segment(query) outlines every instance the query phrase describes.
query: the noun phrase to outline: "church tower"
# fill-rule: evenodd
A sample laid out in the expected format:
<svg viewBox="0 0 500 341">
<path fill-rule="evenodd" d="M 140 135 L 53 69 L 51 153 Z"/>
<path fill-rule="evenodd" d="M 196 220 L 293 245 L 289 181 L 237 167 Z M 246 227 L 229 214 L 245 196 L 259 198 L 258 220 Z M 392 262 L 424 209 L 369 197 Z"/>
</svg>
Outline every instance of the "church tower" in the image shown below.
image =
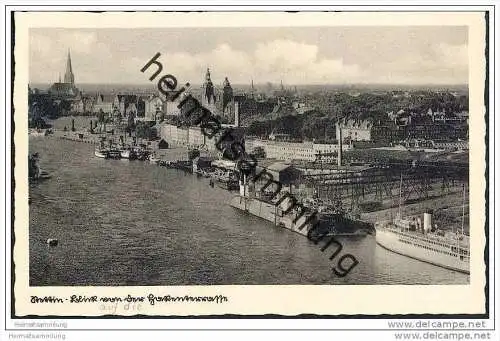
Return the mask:
<svg viewBox="0 0 500 341">
<path fill-rule="evenodd" d="M 223 97 L 222 110 L 224 115 L 231 119 L 233 114 L 234 108 L 233 109 L 234 104 L 233 97 L 233 90 L 227 77 L 226 76 L 223 85 Z"/>
<path fill-rule="evenodd" d="M 211 80 L 211 76 L 210 71 L 207 67 L 207 69 L 205 77 L 205 81 L 202 87 L 202 105 L 213 113 L 215 114 L 215 103 L 216 99 L 215 88 Z"/>
<path fill-rule="evenodd" d="M 76 87 L 74 81 L 74 76 L 72 68 L 71 58 L 69 48 L 68 52 L 66 64 L 66 69 L 64 75 L 64 77 L 61 81 L 61 76 L 60 72 L 58 82 L 54 83 L 48 90 L 49 94 L 55 98 L 69 100 L 79 100 L 81 97 L 81 93 Z"/>
<path fill-rule="evenodd" d="M 68 53 L 66 67 L 66 71 L 64 77 L 64 83 L 68 83 L 74 85 L 74 75 L 72 69 L 71 58 L 69 49 L 68 48 Z"/>
</svg>

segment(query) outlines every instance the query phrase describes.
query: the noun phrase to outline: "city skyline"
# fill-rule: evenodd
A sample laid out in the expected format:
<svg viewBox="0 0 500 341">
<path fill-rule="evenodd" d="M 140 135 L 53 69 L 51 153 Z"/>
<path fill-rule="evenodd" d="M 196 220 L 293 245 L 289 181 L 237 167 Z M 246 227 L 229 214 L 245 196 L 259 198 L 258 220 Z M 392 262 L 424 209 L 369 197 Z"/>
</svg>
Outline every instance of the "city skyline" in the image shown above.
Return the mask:
<svg viewBox="0 0 500 341">
<path fill-rule="evenodd" d="M 30 31 L 30 83 L 51 83 L 57 81 L 69 49 L 71 53 L 76 84 L 128 84 L 147 85 L 149 76 L 139 71 L 158 51 L 165 71 L 172 74 L 181 82 L 201 83 L 207 67 L 211 68 L 214 84 L 220 84 L 227 76 L 232 84 L 248 84 L 253 78 L 254 84 L 279 83 L 299 85 L 399 84 L 404 85 L 456 85 L 468 83 L 468 43 L 466 27 L 379 27 L 233 28 L 112 29 L 69 29 L 43 28 Z"/>
</svg>

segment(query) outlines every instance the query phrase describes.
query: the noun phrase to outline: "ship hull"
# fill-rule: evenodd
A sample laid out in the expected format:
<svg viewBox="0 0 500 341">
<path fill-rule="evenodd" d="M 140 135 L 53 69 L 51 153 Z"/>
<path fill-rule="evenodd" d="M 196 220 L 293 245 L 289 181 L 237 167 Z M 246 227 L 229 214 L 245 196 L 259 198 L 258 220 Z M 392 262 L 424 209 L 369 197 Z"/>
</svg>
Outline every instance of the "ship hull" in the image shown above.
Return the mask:
<svg viewBox="0 0 500 341">
<path fill-rule="evenodd" d="M 242 197 L 234 197 L 231 201 L 230 205 L 235 208 L 268 221 L 277 226 L 284 227 L 294 232 L 307 236 L 308 230 L 306 227 L 300 228 L 303 223 L 304 225 L 304 217 L 300 218 L 295 225 L 292 219 L 284 219 L 278 215 L 277 208 L 271 203 L 254 199 Z"/>
<path fill-rule="evenodd" d="M 130 150 L 121 150 L 120 153 L 121 158 L 126 159 L 130 159 Z"/>
<path fill-rule="evenodd" d="M 107 153 L 106 151 L 96 150 L 95 152 L 95 156 L 99 158 L 107 158 Z"/>
<path fill-rule="evenodd" d="M 119 159 L 121 158 L 121 154 L 119 150 L 109 150 L 107 154 L 107 158 L 112 159 Z"/>
<path fill-rule="evenodd" d="M 237 182 L 227 181 L 221 181 L 217 180 L 216 182 L 217 186 L 223 189 L 231 191 L 240 189 L 239 188 L 239 184 Z"/>
<path fill-rule="evenodd" d="M 332 222 L 328 219 L 324 219 L 320 218 L 319 223 L 312 228 L 311 223 L 307 221 L 309 215 L 307 214 L 297 217 L 298 212 L 285 214 L 277 207 L 272 203 L 252 198 L 248 198 L 240 196 L 236 196 L 231 201 L 230 205 L 235 208 L 268 221 L 272 223 L 276 226 L 282 227 L 302 235 L 310 238 L 314 238 L 320 235 L 327 235 L 334 236 L 338 233 L 332 231 Z M 337 234 L 343 236 L 365 236 L 366 234 L 359 231 L 359 226 L 355 226 L 353 222 L 351 231 L 344 230 L 344 231 Z"/>
<path fill-rule="evenodd" d="M 377 244 L 386 249 L 395 253 L 440 267 L 468 274 L 470 274 L 469 266 L 469 262 L 462 260 L 457 256 L 444 253 L 445 250 L 436 251 L 436 247 L 431 245 L 426 245 L 422 242 L 416 243 L 412 243 L 407 240 L 403 243 L 401 237 L 397 234 L 389 230 L 382 228 L 377 228 L 376 233 L 376 240 Z M 416 246 L 418 244 L 421 246 Z"/>
</svg>

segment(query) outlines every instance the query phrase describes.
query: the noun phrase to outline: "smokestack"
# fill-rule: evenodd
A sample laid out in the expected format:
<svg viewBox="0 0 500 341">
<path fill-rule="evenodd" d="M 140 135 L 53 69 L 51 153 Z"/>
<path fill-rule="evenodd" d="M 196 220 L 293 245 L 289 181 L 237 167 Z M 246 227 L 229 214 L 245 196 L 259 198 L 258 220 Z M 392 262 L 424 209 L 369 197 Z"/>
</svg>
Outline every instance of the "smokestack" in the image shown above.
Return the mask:
<svg viewBox="0 0 500 341">
<path fill-rule="evenodd" d="M 426 232 L 431 231 L 432 227 L 432 213 L 430 212 L 425 212 L 424 215 L 424 231 Z"/>
<path fill-rule="evenodd" d="M 342 165 L 342 129 L 340 123 L 341 122 L 337 123 L 338 127 L 338 131 L 339 133 L 337 139 L 338 137 L 338 144 L 339 148 L 338 153 L 338 166 L 341 167 Z"/>
<path fill-rule="evenodd" d="M 234 115 L 235 119 L 234 123 L 235 127 L 239 127 L 240 121 L 239 123 L 240 119 L 239 107 L 239 103 L 238 101 L 234 101 Z"/>
</svg>

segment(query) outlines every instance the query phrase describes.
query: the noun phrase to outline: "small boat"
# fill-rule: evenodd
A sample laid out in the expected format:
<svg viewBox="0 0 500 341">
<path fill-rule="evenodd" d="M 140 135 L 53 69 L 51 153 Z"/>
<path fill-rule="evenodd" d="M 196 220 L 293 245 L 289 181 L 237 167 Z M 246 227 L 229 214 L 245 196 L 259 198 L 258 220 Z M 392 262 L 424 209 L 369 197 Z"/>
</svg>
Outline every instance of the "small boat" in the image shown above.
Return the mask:
<svg viewBox="0 0 500 341">
<path fill-rule="evenodd" d="M 130 159 L 131 152 L 130 149 L 124 149 L 120 151 L 120 154 L 121 158 L 126 159 Z"/>
<path fill-rule="evenodd" d="M 216 182 L 217 186 L 223 189 L 229 190 L 230 191 L 239 189 L 239 182 L 234 180 L 219 179 L 215 179 L 217 180 Z"/>
<path fill-rule="evenodd" d="M 109 149 L 107 153 L 107 159 L 120 159 L 121 157 L 121 151 L 117 149 Z"/>
<path fill-rule="evenodd" d="M 44 129 L 30 129 L 29 131 L 29 135 L 31 136 L 38 137 L 42 136 L 46 136 L 46 130 Z"/>
<path fill-rule="evenodd" d="M 160 164 L 158 163 L 162 160 L 158 158 L 157 158 L 155 154 L 153 153 L 152 152 L 149 156 L 149 159 L 150 163 L 155 164 Z"/>
<path fill-rule="evenodd" d="M 108 158 L 108 150 L 100 148 L 96 148 L 95 151 L 95 156 L 101 158 Z"/>
<path fill-rule="evenodd" d="M 142 150 L 140 151 L 139 151 L 137 155 L 137 159 L 141 161 L 145 161 L 149 159 L 149 152 L 146 150 Z"/>
<path fill-rule="evenodd" d="M 130 159 L 136 159 L 142 161 L 148 160 L 149 158 L 149 151 L 142 147 L 138 146 L 133 146 L 130 150 Z"/>
<path fill-rule="evenodd" d="M 41 180 L 50 179 L 52 176 L 46 171 L 40 169 L 40 174 L 39 172 L 38 179 Z"/>
<path fill-rule="evenodd" d="M 173 164 L 172 161 L 160 160 L 162 161 L 159 161 L 158 165 L 164 167 L 168 168 L 172 168 Z"/>
</svg>

